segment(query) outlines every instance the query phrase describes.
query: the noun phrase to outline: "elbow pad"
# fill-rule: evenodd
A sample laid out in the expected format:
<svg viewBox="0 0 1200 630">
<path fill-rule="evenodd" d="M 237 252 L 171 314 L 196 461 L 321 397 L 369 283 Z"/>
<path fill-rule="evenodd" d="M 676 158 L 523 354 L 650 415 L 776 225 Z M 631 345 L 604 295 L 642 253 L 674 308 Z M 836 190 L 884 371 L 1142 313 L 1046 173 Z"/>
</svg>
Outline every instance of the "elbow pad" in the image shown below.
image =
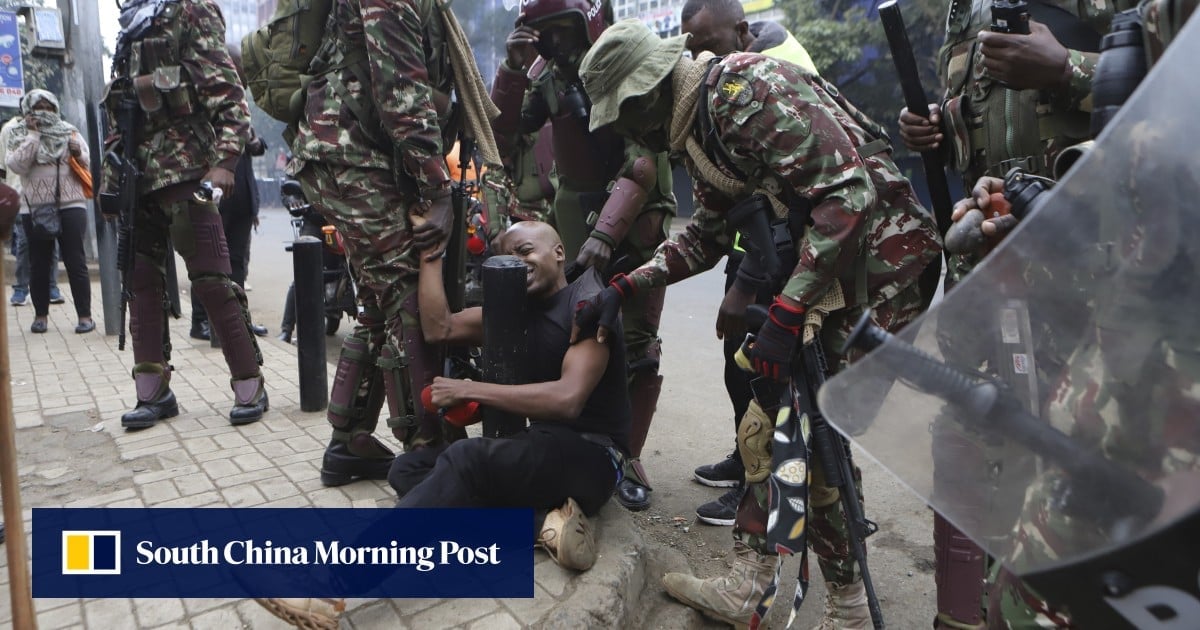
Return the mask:
<svg viewBox="0 0 1200 630">
<path fill-rule="evenodd" d="M 498 138 L 502 136 L 506 138 L 516 134 L 525 92 L 530 82 L 528 78 L 521 72 L 510 70 L 502 63 L 495 77 L 491 95 L 492 100 L 501 112 L 500 116 L 493 121 L 494 132 Z"/>
<path fill-rule="evenodd" d="M 615 183 L 597 221 L 592 235 L 605 241 L 614 247 L 625 239 L 633 223 L 640 213 L 648 197 L 648 193 L 657 183 L 657 164 L 648 157 L 638 157 L 627 175 L 618 179 Z"/>
</svg>

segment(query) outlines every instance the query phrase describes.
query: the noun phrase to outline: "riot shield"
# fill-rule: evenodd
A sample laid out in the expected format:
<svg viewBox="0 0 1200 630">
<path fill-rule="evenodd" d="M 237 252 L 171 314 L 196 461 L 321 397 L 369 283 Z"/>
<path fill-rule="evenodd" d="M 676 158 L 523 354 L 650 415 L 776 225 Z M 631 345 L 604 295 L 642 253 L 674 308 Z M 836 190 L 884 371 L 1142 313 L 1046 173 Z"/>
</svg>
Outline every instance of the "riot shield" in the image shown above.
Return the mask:
<svg viewBox="0 0 1200 630">
<path fill-rule="evenodd" d="M 1094 146 L 999 248 L 940 304 L 881 346 L 828 382 L 819 397 L 827 418 L 920 496 L 1054 604 L 1062 605 L 1079 627 L 1196 627 L 1200 622 L 1200 547 L 1200 344 L 1200 162 L 1194 153 L 1200 140 L 1200 83 L 1191 64 L 1200 56 L 1200 21 L 1192 19 Z"/>
</svg>

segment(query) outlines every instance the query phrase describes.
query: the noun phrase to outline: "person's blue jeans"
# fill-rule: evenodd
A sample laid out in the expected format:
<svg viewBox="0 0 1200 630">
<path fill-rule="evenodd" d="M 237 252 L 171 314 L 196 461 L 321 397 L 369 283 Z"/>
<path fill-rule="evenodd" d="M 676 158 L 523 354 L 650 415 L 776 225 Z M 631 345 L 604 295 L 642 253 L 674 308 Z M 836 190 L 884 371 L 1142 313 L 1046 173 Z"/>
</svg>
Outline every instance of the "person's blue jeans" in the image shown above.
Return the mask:
<svg viewBox="0 0 1200 630">
<path fill-rule="evenodd" d="M 19 291 L 29 292 L 30 268 L 28 249 L 28 242 L 25 236 L 23 221 L 17 220 L 13 225 L 11 241 L 11 250 L 16 260 L 16 266 L 13 289 Z M 49 284 L 49 288 L 52 292 L 58 289 L 56 279 L 58 274 L 59 254 L 57 244 L 55 244 L 52 261 Z"/>
</svg>

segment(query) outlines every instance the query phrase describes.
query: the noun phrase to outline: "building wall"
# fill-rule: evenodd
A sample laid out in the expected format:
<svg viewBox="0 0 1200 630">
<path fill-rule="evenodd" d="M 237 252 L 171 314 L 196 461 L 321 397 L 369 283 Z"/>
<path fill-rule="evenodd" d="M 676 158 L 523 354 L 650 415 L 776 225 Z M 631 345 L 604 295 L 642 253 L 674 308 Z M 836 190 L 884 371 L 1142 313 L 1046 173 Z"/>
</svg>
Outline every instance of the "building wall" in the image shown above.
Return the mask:
<svg viewBox="0 0 1200 630">
<path fill-rule="evenodd" d="M 226 25 L 226 41 L 238 46 L 245 35 L 258 28 L 260 21 L 259 17 L 261 0 L 217 0 L 225 19 Z M 273 4 L 274 0 L 268 0 Z"/>
<path fill-rule="evenodd" d="M 680 35 L 680 13 L 687 0 L 613 0 L 614 15 L 617 21 L 629 18 L 639 18 L 651 29 L 663 37 Z M 776 0 L 746 0 L 742 2 L 748 21 L 765 20 L 778 20 L 783 13 L 776 7 Z"/>
</svg>

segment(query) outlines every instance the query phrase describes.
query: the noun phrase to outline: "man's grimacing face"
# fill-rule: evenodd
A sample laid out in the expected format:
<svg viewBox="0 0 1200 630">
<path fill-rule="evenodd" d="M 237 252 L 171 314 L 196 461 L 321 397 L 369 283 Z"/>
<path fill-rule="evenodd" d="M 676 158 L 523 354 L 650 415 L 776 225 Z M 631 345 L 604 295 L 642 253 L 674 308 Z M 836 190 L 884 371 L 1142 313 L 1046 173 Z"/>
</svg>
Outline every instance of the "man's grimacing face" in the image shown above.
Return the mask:
<svg viewBox="0 0 1200 630">
<path fill-rule="evenodd" d="M 548 224 L 533 222 L 517 222 L 503 234 L 501 251 L 519 258 L 527 265 L 527 294 L 532 297 L 544 297 L 554 293 L 557 289 L 565 258 L 565 251 L 557 235 Z"/>
</svg>

